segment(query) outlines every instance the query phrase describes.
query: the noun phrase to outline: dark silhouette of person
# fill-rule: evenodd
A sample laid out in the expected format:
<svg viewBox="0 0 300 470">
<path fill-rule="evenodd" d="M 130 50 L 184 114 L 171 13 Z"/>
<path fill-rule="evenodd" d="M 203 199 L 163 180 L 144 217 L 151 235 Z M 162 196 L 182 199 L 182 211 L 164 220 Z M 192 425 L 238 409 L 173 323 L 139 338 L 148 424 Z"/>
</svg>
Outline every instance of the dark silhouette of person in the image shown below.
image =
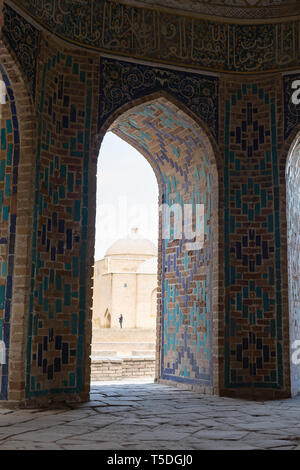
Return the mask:
<svg viewBox="0 0 300 470">
<path fill-rule="evenodd" d="M 123 320 L 123 315 L 121 314 L 119 318 L 120 328 L 122 328 Z"/>
</svg>

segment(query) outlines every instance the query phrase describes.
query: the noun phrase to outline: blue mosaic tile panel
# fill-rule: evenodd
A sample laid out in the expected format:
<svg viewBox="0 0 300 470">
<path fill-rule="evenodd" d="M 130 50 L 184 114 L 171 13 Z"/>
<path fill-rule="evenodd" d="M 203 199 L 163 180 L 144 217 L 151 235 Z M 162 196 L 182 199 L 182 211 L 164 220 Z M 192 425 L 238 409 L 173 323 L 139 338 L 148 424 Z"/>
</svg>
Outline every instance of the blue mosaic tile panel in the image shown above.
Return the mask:
<svg viewBox="0 0 300 470">
<path fill-rule="evenodd" d="M 4 341 L 6 352 L 6 359 L 5 364 L 0 365 L 0 400 L 6 400 L 8 396 L 8 372 L 11 318 L 11 308 L 13 289 L 13 275 L 14 269 L 15 247 L 16 228 L 17 218 L 16 214 L 17 206 L 17 195 L 18 173 L 20 146 L 19 126 L 14 93 L 9 78 L 2 64 L 0 62 L 0 79 L 4 81 L 7 90 L 6 99 L 6 104 L 1 106 L 2 117 L 0 119 L 0 341 Z"/>
<path fill-rule="evenodd" d="M 39 109 L 37 165 L 36 170 L 31 291 L 30 304 L 29 333 L 27 350 L 26 397 L 32 397 L 52 393 L 79 393 L 83 386 L 84 339 L 86 308 L 86 272 L 88 197 L 88 173 L 92 96 L 91 73 L 86 71 L 92 59 L 77 58 L 51 49 L 47 50 L 48 45 L 44 43 L 45 57 L 39 76 Z"/>
<path fill-rule="evenodd" d="M 120 107 L 138 98 L 140 98 L 161 90 L 168 93 L 182 103 L 199 118 L 206 124 L 209 130 L 216 140 L 218 140 L 218 78 L 186 72 L 168 70 L 164 68 L 148 66 L 109 59 L 101 58 L 100 65 L 99 119 L 98 128 L 99 130 L 109 116 Z"/>
</svg>

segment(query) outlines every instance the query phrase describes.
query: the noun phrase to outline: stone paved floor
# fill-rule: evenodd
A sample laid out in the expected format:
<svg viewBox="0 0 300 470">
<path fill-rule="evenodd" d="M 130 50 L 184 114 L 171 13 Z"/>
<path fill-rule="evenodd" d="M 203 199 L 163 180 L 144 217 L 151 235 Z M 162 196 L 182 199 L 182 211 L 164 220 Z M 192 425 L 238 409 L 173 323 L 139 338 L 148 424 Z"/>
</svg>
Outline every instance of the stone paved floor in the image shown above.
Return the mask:
<svg viewBox="0 0 300 470">
<path fill-rule="evenodd" d="M 156 450 L 237 449 L 300 449 L 300 397 L 287 400 L 267 402 L 253 402 L 200 395 L 195 393 L 143 381 L 93 384 L 91 402 L 60 409 L 43 411 L 35 410 L 11 411 L 0 407 L 0 450 L 9 449 L 59 449 Z"/>
</svg>

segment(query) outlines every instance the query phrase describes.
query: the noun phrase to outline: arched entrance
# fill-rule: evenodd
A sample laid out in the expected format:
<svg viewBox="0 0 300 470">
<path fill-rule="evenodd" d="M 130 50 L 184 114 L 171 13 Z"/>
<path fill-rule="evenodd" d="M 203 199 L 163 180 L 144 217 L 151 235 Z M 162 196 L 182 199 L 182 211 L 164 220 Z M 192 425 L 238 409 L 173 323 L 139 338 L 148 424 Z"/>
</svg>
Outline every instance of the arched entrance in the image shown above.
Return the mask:
<svg viewBox="0 0 300 470">
<path fill-rule="evenodd" d="M 107 309 L 104 316 L 104 326 L 102 327 L 107 328 L 111 328 L 111 315 L 109 311 L 107 310 L 109 309 Z"/>
<path fill-rule="evenodd" d="M 113 132 L 137 149 L 148 160 L 156 175 L 159 187 L 159 202 L 170 217 L 170 233 L 166 235 L 166 220 L 160 210 L 158 254 L 157 327 L 156 379 L 162 383 L 185 384 L 194 389 L 205 391 L 218 390 L 218 330 L 212 326 L 218 320 L 218 231 L 217 227 L 218 201 L 217 169 L 211 145 L 207 136 L 198 123 L 187 114 L 181 106 L 161 95 L 151 96 L 120 110 L 119 116 L 110 122 L 110 126 L 100 132 L 103 136 L 108 129 Z M 200 207 L 204 208 L 202 224 L 203 233 L 195 233 Z M 182 233 L 178 234 L 174 222 L 177 216 L 180 211 L 179 227 L 184 220 Z M 194 245 L 200 238 L 202 243 Z"/>
<path fill-rule="evenodd" d="M 286 172 L 287 202 L 287 234 L 288 256 L 289 301 L 290 338 L 291 356 L 291 390 L 293 395 L 300 393 L 300 363 L 299 359 L 300 341 L 300 137 L 298 135 L 293 144 L 287 161 Z"/>
</svg>

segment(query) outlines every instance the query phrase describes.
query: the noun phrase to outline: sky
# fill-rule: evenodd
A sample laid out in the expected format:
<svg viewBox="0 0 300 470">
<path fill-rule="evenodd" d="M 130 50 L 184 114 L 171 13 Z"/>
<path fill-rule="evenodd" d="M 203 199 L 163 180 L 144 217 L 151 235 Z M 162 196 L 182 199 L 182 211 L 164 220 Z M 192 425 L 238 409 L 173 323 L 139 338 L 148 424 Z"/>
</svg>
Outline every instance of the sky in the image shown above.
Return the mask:
<svg viewBox="0 0 300 470">
<path fill-rule="evenodd" d="M 138 227 L 140 235 L 151 240 L 157 245 L 158 233 L 158 184 L 154 173 L 149 163 L 138 151 L 111 132 L 107 132 L 102 143 L 98 160 L 97 177 L 96 235 L 95 250 L 95 260 L 102 259 L 106 251 L 116 239 L 125 237 L 131 232 L 131 228 Z"/>
</svg>

